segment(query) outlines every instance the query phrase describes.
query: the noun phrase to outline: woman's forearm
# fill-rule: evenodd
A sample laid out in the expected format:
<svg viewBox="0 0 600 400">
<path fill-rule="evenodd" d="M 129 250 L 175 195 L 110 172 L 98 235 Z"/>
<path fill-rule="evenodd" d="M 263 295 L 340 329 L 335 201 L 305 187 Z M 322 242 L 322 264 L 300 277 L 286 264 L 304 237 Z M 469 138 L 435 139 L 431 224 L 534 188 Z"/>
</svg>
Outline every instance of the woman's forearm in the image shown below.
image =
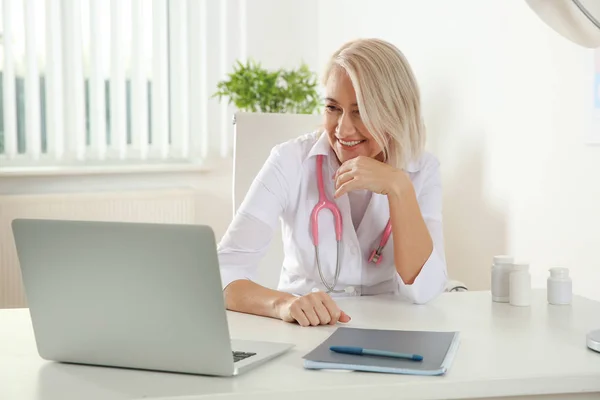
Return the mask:
<svg viewBox="0 0 600 400">
<path fill-rule="evenodd" d="M 244 280 L 237 280 L 231 283 L 225 288 L 224 292 L 226 308 L 230 310 L 257 315 L 281 319 L 280 311 L 285 302 L 296 297 L 291 294 L 270 289 L 262 286 L 252 281 L 243 279 Z"/>
<path fill-rule="evenodd" d="M 393 237 L 394 259 L 397 272 L 405 284 L 412 284 L 433 251 L 433 242 L 421 213 L 414 189 L 411 182 L 401 181 L 388 192 L 388 198 Z"/>
</svg>

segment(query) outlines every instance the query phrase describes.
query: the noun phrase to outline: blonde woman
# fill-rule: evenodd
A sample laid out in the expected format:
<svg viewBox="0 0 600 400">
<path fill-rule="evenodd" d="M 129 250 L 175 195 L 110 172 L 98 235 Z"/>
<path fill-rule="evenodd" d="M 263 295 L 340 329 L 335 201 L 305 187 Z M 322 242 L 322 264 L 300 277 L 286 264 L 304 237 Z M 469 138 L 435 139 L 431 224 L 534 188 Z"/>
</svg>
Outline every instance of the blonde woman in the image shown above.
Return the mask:
<svg viewBox="0 0 600 400">
<path fill-rule="evenodd" d="M 409 64 L 400 51 L 390 43 L 375 38 L 348 42 L 333 54 L 323 77 L 326 99 L 323 130 L 275 146 L 254 182 L 218 247 L 226 306 L 230 310 L 272 317 L 306 326 L 347 322 L 352 318 L 337 306 L 334 297 L 396 293 L 414 303 L 423 304 L 433 299 L 445 289 L 447 278 L 442 229 L 442 193 L 438 160 L 424 150 L 425 132 L 422 122 L 419 90 Z M 279 221 L 282 225 L 285 256 L 278 289 L 274 290 L 254 283 L 258 262 L 265 253 Z M 312 213 L 320 202 L 325 206 L 318 214 Z M 339 209 L 339 221 L 334 216 Z"/>
</svg>

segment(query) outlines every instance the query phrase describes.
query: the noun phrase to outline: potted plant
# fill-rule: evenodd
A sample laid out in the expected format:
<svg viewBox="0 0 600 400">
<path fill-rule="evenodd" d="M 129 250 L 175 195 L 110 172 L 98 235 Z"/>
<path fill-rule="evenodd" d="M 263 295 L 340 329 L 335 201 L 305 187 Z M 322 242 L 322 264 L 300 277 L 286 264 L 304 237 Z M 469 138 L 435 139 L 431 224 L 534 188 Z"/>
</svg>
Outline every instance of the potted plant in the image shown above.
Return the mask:
<svg viewBox="0 0 600 400">
<path fill-rule="evenodd" d="M 303 63 L 296 69 L 286 69 L 268 70 L 255 61 L 250 59 L 245 63 L 237 61 L 232 72 L 228 74 L 227 79 L 220 81 L 217 85 L 217 92 L 212 96 L 221 99 L 228 98 L 228 104 L 234 104 L 239 111 L 248 112 L 310 114 L 318 112 L 321 105 L 321 100 L 317 89 L 318 83 L 316 74 L 310 70 L 308 66 Z"/>
</svg>

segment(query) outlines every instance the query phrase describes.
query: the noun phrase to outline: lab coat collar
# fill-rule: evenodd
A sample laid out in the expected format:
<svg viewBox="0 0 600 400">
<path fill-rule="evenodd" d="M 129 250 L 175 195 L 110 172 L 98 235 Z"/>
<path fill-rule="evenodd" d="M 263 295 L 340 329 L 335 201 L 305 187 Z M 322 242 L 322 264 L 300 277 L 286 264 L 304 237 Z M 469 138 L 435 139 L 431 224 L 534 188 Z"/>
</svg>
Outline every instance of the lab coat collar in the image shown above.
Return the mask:
<svg viewBox="0 0 600 400">
<path fill-rule="evenodd" d="M 337 159 L 330 157 L 333 153 L 328 137 L 326 132 L 322 131 L 316 134 L 317 136 L 316 141 L 309 153 L 307 159 L 310 159 L 318 155 L 322 155 L 326 156 L 330 159 L 330 163 L 334 164 L 338 164 Z M 421 163 L 419 159 L 409 162 L 406 168 L 406 172 L 413 173 L 418 172 L 421 168 Z"/>
<path fill-rule="evenodd" d="M 406 168 L 406 172 L 410 173 L 414 173 L 419 172 L 421 168 L 421 164 L 420 159 L 418 160 L 416 160 L 409 162 Z"/>
<path fill-rule="evenodd" d="M 327 136 L 326 132 L 323 131 L 316 133 L 317 137 L 315 143 L 311 149 L 309 153 L 307 158 L 312 158 L 318 155 L 322 155 L 329 156 L 332 150 Z"/>
</svg>

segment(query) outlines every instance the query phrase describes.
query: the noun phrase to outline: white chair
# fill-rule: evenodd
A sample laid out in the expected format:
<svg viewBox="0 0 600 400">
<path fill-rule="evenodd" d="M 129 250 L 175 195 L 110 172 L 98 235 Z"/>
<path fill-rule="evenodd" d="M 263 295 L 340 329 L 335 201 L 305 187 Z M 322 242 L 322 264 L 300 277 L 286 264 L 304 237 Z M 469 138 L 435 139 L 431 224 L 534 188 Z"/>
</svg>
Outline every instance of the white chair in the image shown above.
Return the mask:
<svg viewBox="0 0 600 400">
<path fill-rule="evenodd" d="M 278 144 L 305 134 L 313 132 L 319 128 L 322 123 L 323 115 L 252 113 L 236 113 L 234 131 L 233 182 L 233 211 L 234 215 L 244 199 L 251 184 L 268 157 L 272 148 Z M 278 283 L 283 261 L 283 246 L 280 227 L 274 236 L 269 250 L 259 265 L 258 283 L 271 288 L 276 288 Z"/>
<path fill-rule="evenodd" d="M 319 128 L 322 122 L 322 115 L 247 113 L 237 113 L 235 116 L 233 170 L 233 211 L 234 215 L 242 202 L 251 184 L 268 157 L 271 150 L 275 145 L 304 134 L 312 132 Z M 259 265 L 258 283 L 271 288 L 276 288 L 279 280 L 283 259 L 283 246 L 280 227 L 274 235 L 271 245 L 267 253 Z M 463 283 L 456 281 L 450 281 L 447 286 L 446 291 L 458 291 L 467 290 Z"/>
</svg>

